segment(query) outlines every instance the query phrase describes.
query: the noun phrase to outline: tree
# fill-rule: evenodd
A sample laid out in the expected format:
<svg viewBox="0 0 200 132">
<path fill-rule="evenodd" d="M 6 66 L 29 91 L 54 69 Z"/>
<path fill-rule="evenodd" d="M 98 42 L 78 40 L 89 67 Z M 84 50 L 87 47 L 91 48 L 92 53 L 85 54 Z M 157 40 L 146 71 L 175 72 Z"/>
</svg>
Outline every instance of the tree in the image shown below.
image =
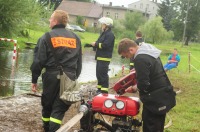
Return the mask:
<svg viewBox="0 0 200 132">
<path fill-rule="evenodd" d="M 94 0 L 68 0 L 70 1 L 74 1 L 85 2 L 92 2 Z"/>
<path fill-rule="evenodd" d="M 198 33 L 200 29 L 200 16 L 199 18 L 200 10 L 200 1 L 198 0 L 177 0 L 176 2 L 177 8 L 176 6 L 177 12 L 180 12 L 173 22 L 173 29 L 174 33 L 178 33 L 179 34 L 175 34 L 177 39 L 181 40 L 182 38 L 183 40 L 184 45 L 188 45 L 189 41 L 197 36 Z M 178 25 L 181 28 L 177 28 Z M 182 36 L 180 35 L 181 33 L 182 35 Z M 185 33 L 184 31 L 185 29 Z"/>
<path fill-rule="evenodd" d="M 35 0 L 23 0 L 11 1 L 9 0 L 5 2 L 4 0 L 0 0 L 0 36 L 3 37 L 13 37 L 11 36 L 18 33 L 22 30 L 28 25 L 31 24 L 35 24 L 35 20 L 36 21 L 39 19 L 39 15 L 40 9 Z"/>
<path fill-rule="evenodd" d="M 59 6 L 62 1 L 63 0 L 39 0 L 38 2 L 43 6 L 48 7 L 46 8 L 56 10 L 58 6 Z"/>
<path fill-rule="evenodd" d="M 176 17 L 176 12 L 174 8 L 174 5 L 175 1 L 173 0 L 163 0 L 161 4 L 159 5 L 158 14 L 158 15 L 162 17 L 162 21 L 164 26 L 167 31 L 171 30 L 172 27 L 171 24 L 172 19 Z"/>
<path fill-rule="evenodd" d="M 163 27 L 162 18 L 160 17 L 156 17 L 152 19 L 151 19 L 147 22 L 145 24 L 141 29 L 144 35 L 144 38 L 146 42 L 156 43 L 171 39 L 173 38 L 173 33 L 172 31 L 168 31 Z"/>
<path fill-rule="evenodd" d="M 125 38 L 135 39 L 135 33 L 139 28 L 140 26 L 144 24 L 146 20 L 144 16 L 140 13 L 136 12 L 126 12 L 125 17 L 125 19 L 123 20 L 114 20 L 114 26 L 113 30 L 115 34 L 118 38 L 122 38 L 127 37 Z"/>
<path fill-rule="evenodd" d="M 144 16 L 140 13 L 136 12 L 127 12 L 125 15 L 125 20 L 124 18 L 123 24 L 127 30 L 129 30 L 135 32 L 137 29 L 138 31 L 138 28 L 146 22 L 146 20 Z"/>
<path fill-rule="evenodd" d="M 77 16 L 76 19 L 76 23 L 79 25 L 84 25 L 84 17 L 82 16 Z"/>
</svg>

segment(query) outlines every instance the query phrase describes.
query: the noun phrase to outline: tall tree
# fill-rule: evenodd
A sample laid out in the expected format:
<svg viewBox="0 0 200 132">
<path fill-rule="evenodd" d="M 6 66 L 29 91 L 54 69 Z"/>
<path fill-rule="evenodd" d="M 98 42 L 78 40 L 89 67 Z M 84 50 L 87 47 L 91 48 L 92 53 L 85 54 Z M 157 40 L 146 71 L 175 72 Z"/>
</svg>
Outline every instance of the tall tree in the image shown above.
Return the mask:
<svg viewBox="0 0 200 132">
<path fill-rule="evenodd" d="M 142 13 L 136 12 L 127 12 L 125 15 L 125 20 L 124 18 L 123 24 L 127 30 L 129 30 L 135 32 L 137 29 L 138 31 L 138 28 L 146 22 L 146 20 L 144 16 L 143 17 Z"/>
<path fill-rule="evenodd" d="M 163 0 L 161 4 L 159 5 L 158 14 L 158 15 L 162 17 L 162 21 L 164 26 L 167 31 L 171 30 L 171 23 L 172 19 L 176 17 L 176 12 L 174 6 L 175 1 L 173 0 Z"/>
<path fill-rule="evenodd" d="M 165 40 L 169 40 L 173 38 L 173 33 L 172 31 L 168 31 L 163 27 L 162 18 L 160 17 L 156 17 L 152 19 L 151 19 L 145 23 L 145 25 L 141 28 L 144 35 L 144 38 L 146 42 L 156 43 L 161 42 Z"/>
<path fill-rule="evenodd" d="M 46 8 L 56 10 L 58 6 L 59 6 L 62 1 L 63 0 L 39 0 L 38 2 L 42 5 L 48 7 Z"/>
<path fill-rule="evenodd" d="M 200 1 L 198 0 L 176 0 L 177 8 L 177 12 L 180 12 L 173 22 L 173 29 L 176 35 L 177 32 L 179 36 L 175 36 L 180 40 L 183 40 L 184 44 L 184 45 L 188 45 L 189 41 L 195 37 L 198 33 L 200 29 L 200 16 L 199 18 L 200 10 Z M 181 28 L 177 28 L 178 25 Z M 181 33 L 182 35 L 182 36 L 180 35 Z"/>
<path fill-rule="evenodd" d="M 35 1 L 36 0 L 23 0 L 11 1 L 9 0 L 5 2 L 4 0 L 0 0 L 0 36 L 3 37 L 10 37 L 15 34 L 16 34 L 24 28 L 29 24 L 33 24 L 39 17 L 39 7 Z"/>
</svg>

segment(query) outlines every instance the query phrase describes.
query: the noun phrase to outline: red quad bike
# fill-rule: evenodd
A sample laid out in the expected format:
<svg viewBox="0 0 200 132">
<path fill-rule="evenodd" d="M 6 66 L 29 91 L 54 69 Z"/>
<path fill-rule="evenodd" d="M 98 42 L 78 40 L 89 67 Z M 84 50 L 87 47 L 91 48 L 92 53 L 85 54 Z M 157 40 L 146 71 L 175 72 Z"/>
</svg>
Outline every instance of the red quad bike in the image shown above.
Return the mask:
<svg viewBox="0 0 200 132">
<path fill-rule="evenodd" d="M 136 85 L 135 75 L 135 71 L 133 71 L 119 80 L 113 87 L 113 88 L 117 94 L 116 95 L 112 94 L 99 94 L 95 96 L 92 97 L 91 91 L 90 94 L 89 98 L 86 102 L 83 98 L 81 104 L 79 111 L 84 113 L 84 116 L 81 118 L 80 123 L 81 127 L 80 125 L 81 130 L 78 131 L 81 132 L 100 132 L 104 131 L 109 132 L 139 132 L 140 126 L 142 125 L 141 121 L 135 118 L 135 117 L 139 112 L 140 107 L 140 103 L 139 98 L 135 97 L 121 96 L 125 93 L 125 89 L 132 85 Z M 105 117 L 109 117 L 109 121 L 106 121 Z"/>
</svg>

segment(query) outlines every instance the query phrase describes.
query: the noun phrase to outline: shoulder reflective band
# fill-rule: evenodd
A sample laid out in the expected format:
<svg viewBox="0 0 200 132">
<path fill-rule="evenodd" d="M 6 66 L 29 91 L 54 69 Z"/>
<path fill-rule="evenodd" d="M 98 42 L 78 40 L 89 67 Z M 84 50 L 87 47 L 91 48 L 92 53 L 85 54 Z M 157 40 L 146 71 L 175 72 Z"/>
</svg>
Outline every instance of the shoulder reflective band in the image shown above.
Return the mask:
<svg viewBox="0 0 200 132">
<path fill-rule="evenodd" d="M 54 118 L 50 117 L 50 121 L 55 123 L 60 124 L 62 123 L 62 121 Z"/>
<path fill-rule="evenodd" d="M 109 58 L 97 57 L 97 60 L 106 61 L 111 61 L 111 58 Z"/>
<path fill-rule="evenodd" d="M 51 41 L 52 43 L 54 48 L 58 47 L 62 47 L 60 46 L 65 47 L 72 48 L 76 48 L 76 39 L 72 38 L 58 37 L 54 37 L 50 39 L 52 40 Z"/>
<path fill-rule="evenodd" d="M 101 90 L 106 91 L 108 91 L 108 88 L 101 88 Z"/>
<path fill-rule="evenodd" d="M 45 122 L 49 122 L 50 120 L 50 118 L 46 118 L 42 117 L 42 120 Z"/>
<path fill-rule="evenodd" d="M 134 64 L 135 63 L 130 63 L 130 66 L 133 66 Z"/>
<path fill-rule="evenodd" d="M 102 49 L 102 43 L 99 43 L 99 48 Z"/>
</svg>

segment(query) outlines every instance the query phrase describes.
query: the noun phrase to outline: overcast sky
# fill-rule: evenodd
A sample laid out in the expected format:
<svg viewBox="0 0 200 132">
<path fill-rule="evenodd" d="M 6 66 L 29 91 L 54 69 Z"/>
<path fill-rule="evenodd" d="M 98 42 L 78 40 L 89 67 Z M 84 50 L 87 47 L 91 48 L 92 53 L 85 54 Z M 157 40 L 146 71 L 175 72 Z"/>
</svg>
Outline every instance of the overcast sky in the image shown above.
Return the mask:
<svg viewBox="0 0 200 132">
<path fill-rule="evenodd" d="M 120 6 L 125 5 L 123 6 L 128 7 L 128 4 L 132 3 L 136 1 L 140 1 L 138 0 L 96 0 L 98 3 L 103 4 L 109 4 L 109 2 L 112 2 L 112 5 L 115 6 Z M 157 1 L 159 2 L 160 0 Z"/>
</svg>

